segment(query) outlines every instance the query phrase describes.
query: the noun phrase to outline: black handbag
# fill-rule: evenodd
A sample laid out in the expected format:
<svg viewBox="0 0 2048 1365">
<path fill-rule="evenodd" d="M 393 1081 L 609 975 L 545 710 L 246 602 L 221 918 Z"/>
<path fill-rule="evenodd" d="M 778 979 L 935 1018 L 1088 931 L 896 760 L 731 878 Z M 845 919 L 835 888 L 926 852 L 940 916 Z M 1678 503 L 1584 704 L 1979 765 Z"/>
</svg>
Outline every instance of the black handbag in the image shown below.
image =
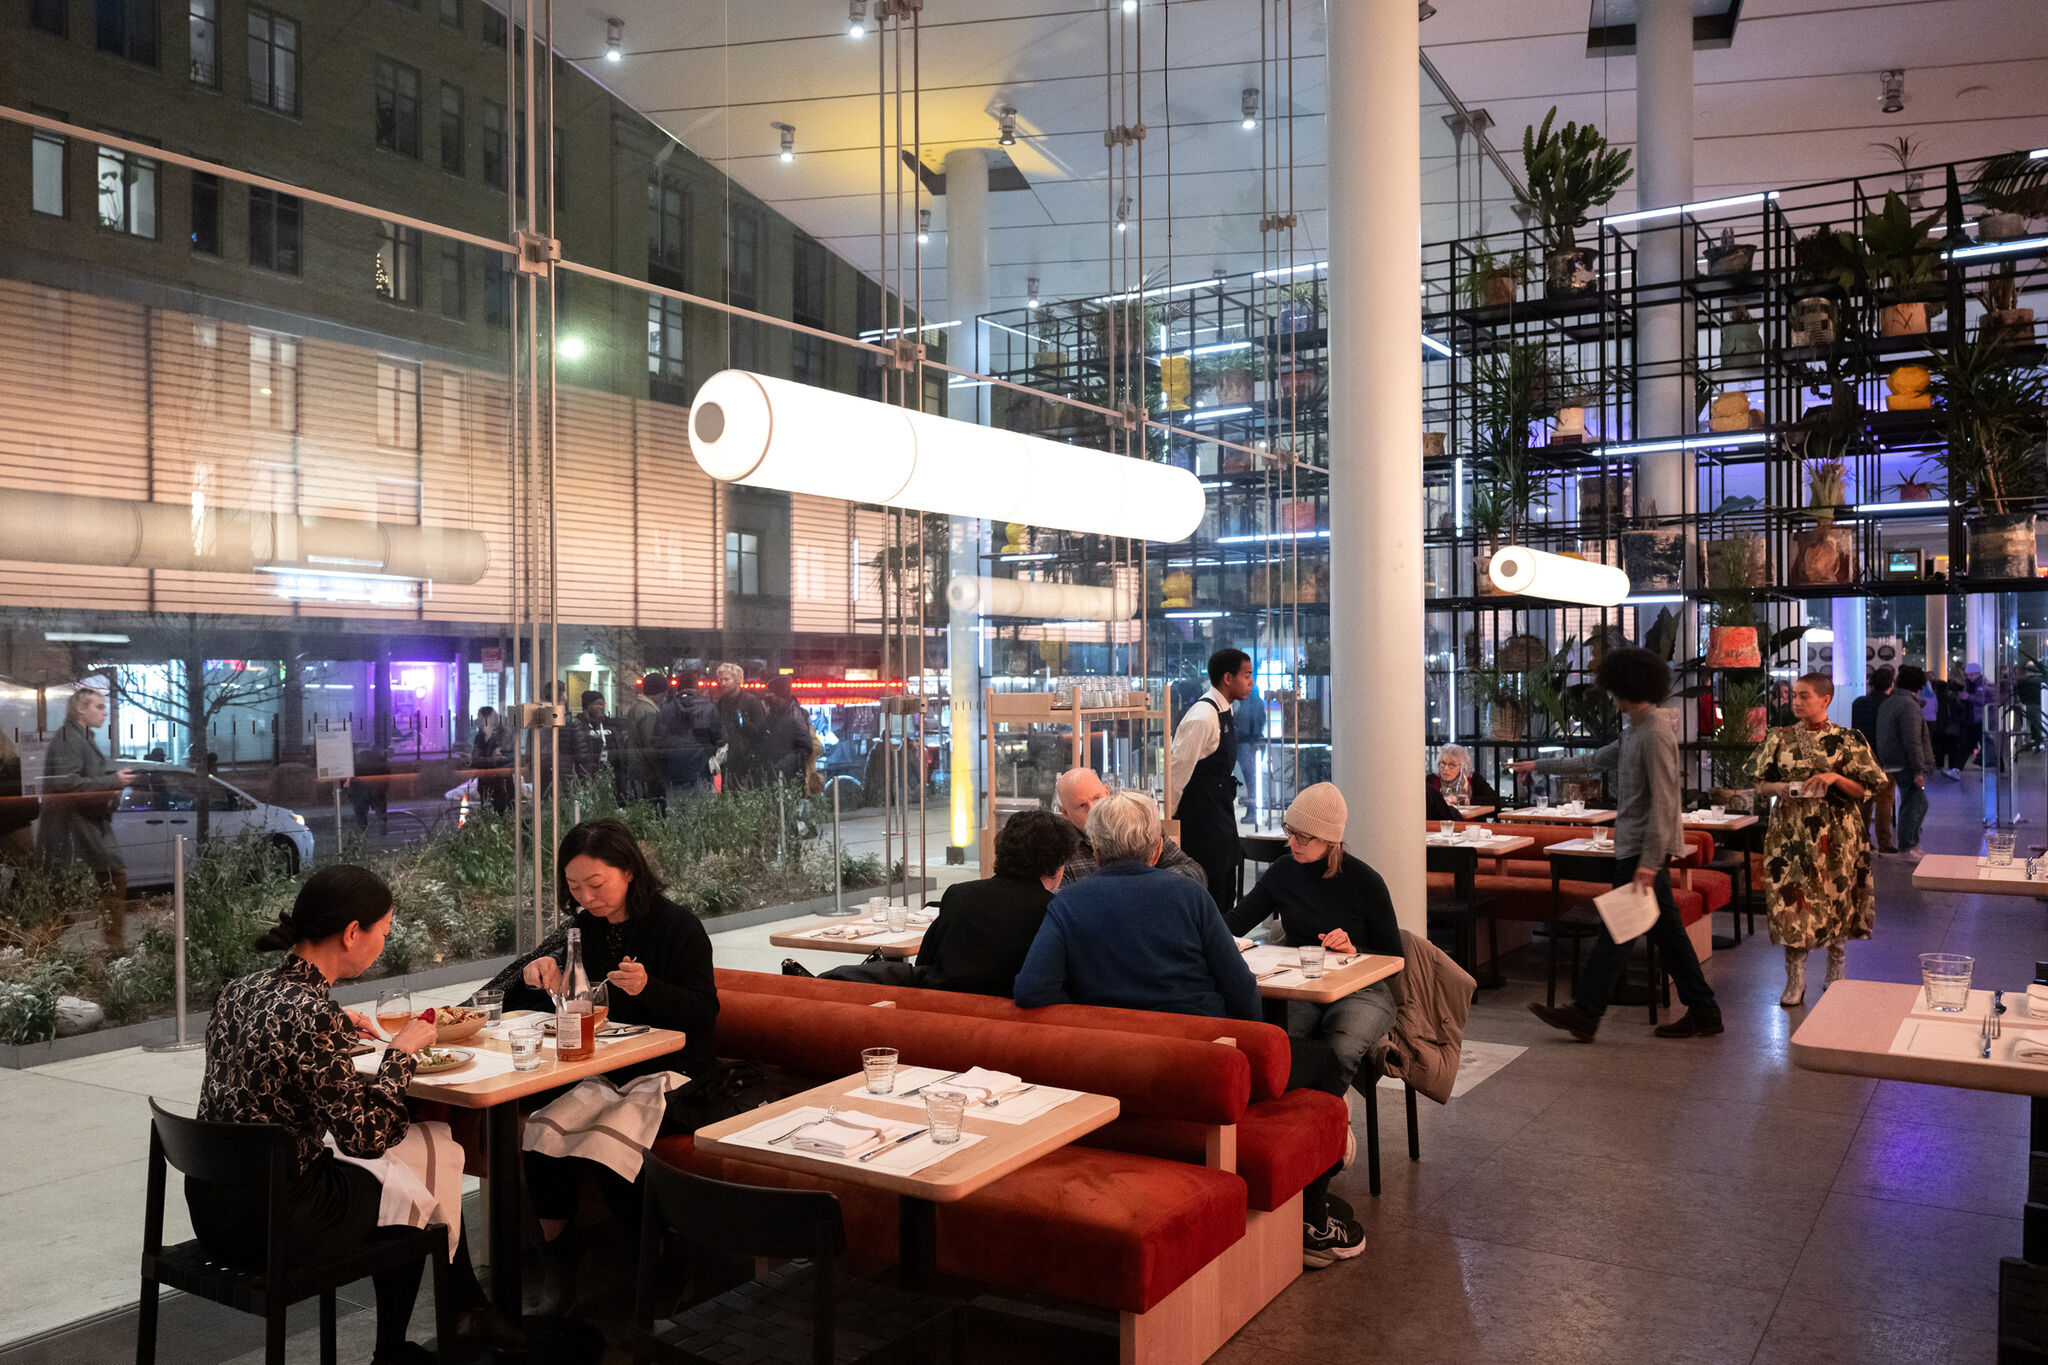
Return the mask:
<svg viewBox="0 0 2048 1365">
<path fill-rule="evenodd" d="M 660 1130 L 663 1136 L 694 1133 L 697 1129 L 757 1108 L 778 1098 L 767 1070 L 756 1063 L 744 1061 L 720 1061 L 702 1075 L 694 1078 L 669 1096 Z"/>
</svg>

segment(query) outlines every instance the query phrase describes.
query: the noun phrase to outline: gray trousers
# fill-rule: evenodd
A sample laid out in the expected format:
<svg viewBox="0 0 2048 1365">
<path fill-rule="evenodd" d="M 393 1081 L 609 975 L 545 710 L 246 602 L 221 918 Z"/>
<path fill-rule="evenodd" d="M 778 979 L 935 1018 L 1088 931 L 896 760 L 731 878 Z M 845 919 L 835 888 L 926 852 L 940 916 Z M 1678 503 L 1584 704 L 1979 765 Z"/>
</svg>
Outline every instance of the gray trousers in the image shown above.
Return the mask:
<svg viewBox="0 0 2048 1365">
<path fill-rule="evenodd" d="M 1343 1082 L 1349 1083 L 1370 1045 L 1391 1030 L 1397 1013 L 1390 982 L 1381 980 L 1327 1006 L 1303 1001 L 1288 1001 L 1287 1030 L 1291 1036 L 1320 1039 L 1328 1045 L 1336 1057 Z"/>
</svg>

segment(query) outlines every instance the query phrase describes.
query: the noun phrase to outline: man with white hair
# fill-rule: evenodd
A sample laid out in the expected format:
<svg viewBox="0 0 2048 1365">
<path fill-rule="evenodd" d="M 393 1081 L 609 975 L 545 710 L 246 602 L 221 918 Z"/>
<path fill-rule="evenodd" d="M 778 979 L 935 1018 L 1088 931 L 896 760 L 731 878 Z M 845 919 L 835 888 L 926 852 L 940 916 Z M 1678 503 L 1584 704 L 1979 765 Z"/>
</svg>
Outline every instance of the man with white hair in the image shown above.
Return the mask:
<svg viewBox="0 0 2048 1365">
<path fill-rule="evenodd" d="M 1119 791 L 1092 801 L 1085 830 L 1097 854 L 1097 874 L 1061 890 L 1053 899 L 1015 982 L 1015 1002 L 1028 1009 L 1063 1002 L 1252 1020 L 1263 1018 L 1257 985 L 1213 901 L 1187 880 L 1156 867 L 1163 841 L 1158 810 L 1149 796 Z"/>
<path fill-rule="evenodd" d="M 1093 806 L 1110 792 L 1094 769 L 1082 767 L 1068 770 L 1058 778 L 1056 790 L 1060 811 L 1075 828 L 1079 836 L 1077 847 L 1066 863 L 1063 875 L 1065 884 L 1071 885 L 1095 873 L 1099 865 L 1095 850 L 1086 833 L 1088 816 Z M 1208 891 L 1207 876 L 1201 866 L 1174 842 L 1163 839 L 1156 867 L 1185 878 Z"/>
</svg>

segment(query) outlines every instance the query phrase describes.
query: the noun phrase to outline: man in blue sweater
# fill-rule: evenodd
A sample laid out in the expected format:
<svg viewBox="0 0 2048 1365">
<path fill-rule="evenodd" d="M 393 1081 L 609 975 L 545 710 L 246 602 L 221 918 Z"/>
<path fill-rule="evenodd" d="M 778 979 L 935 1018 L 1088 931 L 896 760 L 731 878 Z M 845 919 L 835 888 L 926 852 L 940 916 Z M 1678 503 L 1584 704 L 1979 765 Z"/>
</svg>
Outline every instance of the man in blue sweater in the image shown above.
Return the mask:
<svg viewBox="0 0 2048 1365">
<path fill-rule="evenodd" d="M 1164 847 L 1159 816 L 1149 797 L 1124 791 L 1096 800 L 1087 817 L 1087 832 L 1100 867 L 1096 875 L 1064 888 L 1054 897 L 1015 981 L 1015 1001 L 1025 1008 L 1074 1003 L 1252 1020 L 1263 1017 L 1256 983 L 1213 901 L 1190 881 L 1154 867 Z"/>
</svg>

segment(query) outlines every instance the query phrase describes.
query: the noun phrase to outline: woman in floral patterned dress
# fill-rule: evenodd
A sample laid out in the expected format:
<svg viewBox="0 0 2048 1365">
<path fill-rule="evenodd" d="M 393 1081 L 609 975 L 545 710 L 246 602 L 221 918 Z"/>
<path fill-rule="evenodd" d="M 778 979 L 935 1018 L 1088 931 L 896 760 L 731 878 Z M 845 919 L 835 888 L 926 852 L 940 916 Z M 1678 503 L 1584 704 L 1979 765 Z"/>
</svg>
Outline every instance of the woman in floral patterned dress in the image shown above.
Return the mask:
<svg viewBox="0 0 2048 1365">
<path fill-rule="evenodd" d="M 1804 1001 L 1806 953 L 1816 945 L 1828 948 L 1827 985 L 1843 977 L 1846 940 L 1869 937 L 1874 923 L 1873 883 L 1862 806 L 1882 782 L 1882 772 L 1861 734 L 1828 721 L 1827 710 L 1835 688 L 1828 674 L 1810 672 L 1796 681 L 1790 697 L 1796 724 L 1771 729 L 1748 766 L 1760 795 L 1777 797 L 1766 833 L 1764 883 L 1771 938 L 1786 950 L 1787 984 L 1780 1003 L 1790 1008 Z"/>
</svg>

